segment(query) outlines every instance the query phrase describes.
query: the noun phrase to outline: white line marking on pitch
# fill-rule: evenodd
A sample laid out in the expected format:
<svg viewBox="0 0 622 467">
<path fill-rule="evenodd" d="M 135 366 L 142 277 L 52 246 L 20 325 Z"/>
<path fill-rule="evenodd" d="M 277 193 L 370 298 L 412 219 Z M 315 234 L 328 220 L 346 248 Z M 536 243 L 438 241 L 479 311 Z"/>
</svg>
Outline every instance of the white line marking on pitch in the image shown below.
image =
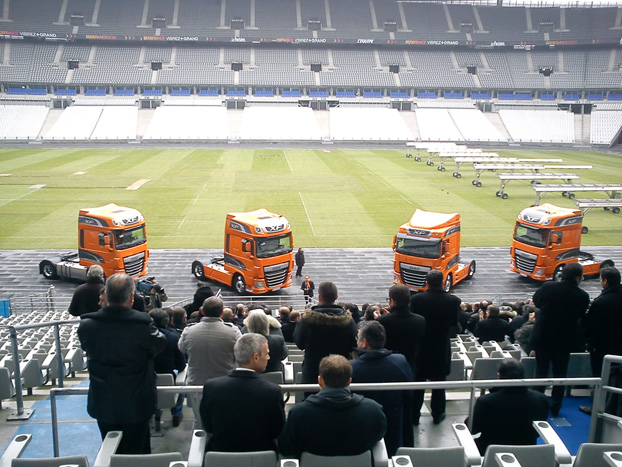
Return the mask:
<svg viewBox="0 0 622 467">
<path fill-rule="evenodd" d="M 206 187 L 208 183 L 210 178 L 214 172 L 214 169 L 209 175 L 207 180 L 205 182 L 201 189 L 202 192 Z M 192 204 L 193 206 L 197 202 L 200 196 L 200 192 L 195 198 Z"/>
<path fill-rule="evenodd" d="M 135 191 L 142 187 L 144 184 L 150 181 L 150 179 L 140 179 L 129 186 L 125 189 L 128 190 Z"/>
<path fill-rule="evenodd" d="M 306 214 L 311 228 L 312 232 L 314 236 L 317 236 L 314 230 L 314 228 L 309 215 L 306 205 L 302 196 L 301 192 L 299 192 L 299 195 L 301 200 Z"/>
<path fill-rule="evenodd" d="M 291 174 L 292 173 L 293 175 L 293 171 L 290 164 L 285 151 L 283 151 L 283 153 L 284 155 L 289 168 Z"/>
<path fill-rule="evenodd" d="M 83 175 L 87 173 L 88 172 L 83 171 L 79 171 L 72 174 L 73 175 Z"/>
<path fill-rule="evenodd" d="M 187 215 L 186 217 L 185 215 L 178 227 L 178 229 L 180 229 L 184 223 L 186 219 Z"/>
<path fill-rule="evenodd" d="M 27 192 L 15 198 L 7 200 L 6 202 L 0 204 L 0 206 L 3 206 L 7 204 L 17 200 L 21 198 L 30 194 L 32 192 Z"/>
<path fill-rule="evenodd" d="M 412 205 L 412 202 L 410 201 L 402 195 L 400 195 L 401 198 L 407 202 Z"/>
</svg>

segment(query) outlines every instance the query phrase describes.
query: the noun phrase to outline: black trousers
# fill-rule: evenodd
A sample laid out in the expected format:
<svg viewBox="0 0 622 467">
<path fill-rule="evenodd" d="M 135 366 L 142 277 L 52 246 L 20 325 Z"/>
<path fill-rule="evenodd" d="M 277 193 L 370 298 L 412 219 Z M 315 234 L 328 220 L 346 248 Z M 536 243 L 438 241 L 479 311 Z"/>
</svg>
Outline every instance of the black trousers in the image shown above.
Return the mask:
<svg viewBox="0 0 622 467">
<path fill-rule="evenodd" d="M 108 423 L 97 420 L 101 435 L 103 440 L 109 431 L 122 431 L 123 435 L 119 445 L 115 454 L 151 454 L 150 439 L 149 419 L 142 422 L 132 424 L 114 423 Z"/>
<path fill-rule="evenodd" d="M 297 277 L 301 277 L 302 275 L 301 270 L 302 272 L 303 265 L 297 265 L 297 268 L 295 276 Z"/>
<path fill-rule="evenodd" d="M 445 389 L 433 389 L 431 396 L 431 414 L 434 419 L 445 413 L 446 401 Z M 413 393 L 413 401 L 412 414 L 413 423 L 418 423 L 421 413 L 421 407 L 423 406 L 425 391 L 423 390 L 415 390 Z M 446 381 L 446 376 L 437 375 L 434 377 L 429 377 L 427 378 L 423 375 L 419 374 L 415 376 L 415 381 L 419 382 L 422 381 Z"/>
<path fill-rule="evenodd" d="M 536 353 L 536 378 L 544 378 L 548 377 L 549 367 L 552 366 L 552 374 L 554 378 L 562 378 L 566 377 L 570 353 L 563 350 L 553 350 L 539 347 L 535 349 Z M 551 397 L 553 403 L 561 404 L 565 391 L 565 386 L 553 386 Z M 541 392 L 544 392 L 545 387 L 537 387 L 536 389 Z"/>
</svg>

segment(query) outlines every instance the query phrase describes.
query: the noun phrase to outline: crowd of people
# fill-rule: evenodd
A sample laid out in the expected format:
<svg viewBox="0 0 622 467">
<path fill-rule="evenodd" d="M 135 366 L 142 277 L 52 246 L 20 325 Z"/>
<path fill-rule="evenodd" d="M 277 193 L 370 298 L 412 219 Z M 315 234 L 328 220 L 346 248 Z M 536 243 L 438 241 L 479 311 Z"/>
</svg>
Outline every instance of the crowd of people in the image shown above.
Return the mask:
<svg viewBox="0 0 622 467">
<path fill-rule="evenodd" d="M 468 331 L 481 341 L 518 342 L 527 354 L 535 352 L 538 377 L 546 377 L 551 366 L 554 377 L 565 377 L 570 351 L 590 351 L 594 375 L 600 375 L 604 354 L 622 355 L 622 286 L 617 268 L 602 268 L 600 277 L 603 293 L 590 304 L 589 296 L 579 287 L 584 273 L 577 262 L 564 267 L 561 282 L 545 282 L 530 300 L 496 304 L 485 300 L 468 304 L 443 289 L 443 272 L 432 270 L 426 275 L 427 291 L 414 294 L 403 284 L 390 287 L 387 302 L 358 305 L 340 302 L 336 284 L 322 281 L 316 290 L 318 304 L 299 311 L 285 305 L 274 311 L 258 305 L 226 307 L 206 283 L 199 282 L 193 300 L 184 308 L 154 308 L 147 313 L 135 308 L 135 282 L 126 274 L 116 274 L 105 281 L 95 266 L 90 269 L 87 283 L 77 288 L 69 312 L 82 318 L 78 334 L 87 357 L 90 376 L 88 411 L 97 421 L 103 438 L 110 429 L 125 432 L 118 453 L 150 453 L 148 425 L 156 406 L 155 373 L 177 374 L 185 368 L 185 385 L 204 386 L 203 393 L 189 392 L 186 399 L 193 411 L 195 428 L 205 429 L 209 435 L 207 450 L 226 451 L 276 450 L 282 454 L 298 456 L 303 452 L 329 456 L 361 454 L 383 438 L 390 456 L 401 446 L 414 446 L 414 427 L 420 424 L 425 391 L 419 390 L 352 392 L 349 383 L 444 381 L 450 372 L 451 338 Z M 488 444 L 534 444 L 537 436 L 530 422 L 559 414 L 565 387 L 554 385 L 550 400 L 543 394 L 544 388 L 507 387 L 479 398 L 473 412 L 473 431 L 481 433 L 478 444 L 483 454 Z M 308 393 L 286 412 L 280 387 L 257 375 L 283 370 L 282 362 L 288 355 L 288 342 L 303 350 L 302 383 L 320 384 L 320 393 Z M 430 406 L 433 424 L 441 424 L 447 415 L 444 389 L 433 389 Z M 520 362 L 511 359 L 500 364 L 498 378 L 521 379 L 525 376 Z M 183 394 L 171 410 L 174 427 L 183 420 Z M 511 409 L 513 424 L 500 428 L 494 414 Z"/>
</svg>

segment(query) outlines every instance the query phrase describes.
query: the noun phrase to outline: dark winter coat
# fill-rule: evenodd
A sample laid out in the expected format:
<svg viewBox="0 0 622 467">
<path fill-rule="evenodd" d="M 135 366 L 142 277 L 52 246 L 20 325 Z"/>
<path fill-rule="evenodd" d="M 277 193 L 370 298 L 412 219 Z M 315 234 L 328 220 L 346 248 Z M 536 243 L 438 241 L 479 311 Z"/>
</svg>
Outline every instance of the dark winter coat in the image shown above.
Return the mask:
<svg viewBox="0 0 622 467">
<path fill-rule="evenodd" d="M 554 350 L 570 352 L 574 346 L 579 320 L 583 318 L 588 308 L 590 301 L 589 295 L 572 280 L 564 280 L 560 282 L 545 282 L 535 293 L 533 297 L 534 305 L 540 309 L 529 342 L 537 352 L 538 347 Z"/>
<path fill-rule="evenodd" d="M 386 333 L 386 341 L 385 348 L 392 351 L 404 355 L 410 365 L 413 372 L 415 372 L 416 358 L 423 341 L 426 325 L 426 321 L 424 317 L 410 312 L 408 308 L 392 307 L 388 315 L 381 316 L 377 321 L 384 326 Z"/>
<path fill-rule="evenodd" d="M 185 357 L 178 347 L 179 335 L 174 331 L 162 328 L 157 329 L 167 338 L 167 344 L 164 350 L 154 358 L 154 364 L 156 373 L 161 374 L 171 374 L 175 376 L 174 370 L 181 371 L 185 368 L 186 362 Z"/>
<path fill-rule="evenodd" d="M 424 379 L 442 379 L 450 373 L 450 362 L 451 358 L 450 343 L 450 334 L 452 327 L 457 326 L 461 300 L 457 297 L 444 291 L 442 288 L 430 288 L 425 292 L 416 294 L 411 298 L 410 311 L 425 317 L 426 325 L 423 343 L 417 359 L 416 367 L 417 375 Z"/>
<path fill-rule="evenodd" d="M 303 362 L 302 383 L 317 383 L 317 378 L 319 374 L 319 364 L 322 358 L 331 354 L 341 355 L 349 359 L 353 350 L 356 346 L 357 327 L 350 313 L 345 311 L 337 305 L 317 305 L 304 313 L 303 318 L 298 322 L 294 334 L 294 341 L 299 348 L 306 351 Z"/>
<path fill-rule="evenodd" d="M 68 309 L 69 313 L 73 316 L 79 317 L 87 313 L 97 312 L 100 308 L 99 303 L 100 292 L 105 288 L 104 280 L 100 278 L 91 277 L 83 284 L 77 287 L 75 291 Z"/>
<path fill-rule="evenodd" d="M 605 288 L 602 292 L 593 302 L 589 310 L 584 319 L 586 330 L 586 335 L 590 348 L 595 350 L 604 355 L 609 354 L 622 355 L 622 284 Z"/>
<path fill-rule="evenodd" d="M 532 425 L 532 421 L 546 420 L 549 412 L 548 398 L 542 393 L 530 390 L 524 387 L 505 387 L 477 399 L 473 412 L 473 418 L 472 433 L 482 433 L 476 442 L 481 454 L 484 455 L 486 449 L 490 444 L 511 445 L 535 445 L 538 435 Z"/>
<path fill-rule="evenodd" d="M 107 306 L 96 312 L 83 315 L 78 330 L 78 335 L 81 345 L 87 356 L 90 380 L 87 408 L 89 415 L 99 421 L 110 423 L 128 424 L 142 422 L 150 418 L 155 412 L 157 398 L 156 389 L 156 373 L 154 367 L 154 357 L 165 349 L 167 342 L 166 337 L 157 329 L 149 315 L 123 306 Z"/>
<path fill-rule="evenodd" d="M 280 434 L 285 422 L 283 395 L 279 386 L 261 378 L 253 371 L 235 370 L 228 375 L 208 380 L 204 386 L 200 409 L 201 420 L 206 431 L 211 434 L 207 444 L 207 451 L 241 452 L 269 450 L 277 450 L 275 440 Z"/>
<path fill-rule="evenodd" d="M 365 350 L 357 349 L 358 359 L 349 361 L 353 368 L 352 383 L 410 382 L 414 380 L 414 375 L 409 364 L 404 356 L 385 349 L 375 350 Z M 411 396 L 410 391 L 366 391 L 361 394 L 381 404 L 387 421 L 387 430 L 384 438 L 389 456 L 395 455 L 397 449 L 403 445 L 403 398 Z"/>
<path fill-rule="evenodd" d="M 477 337 L 480 344 L 487 341 L 495 341 L 500 342 L 504 341 L 506 335 L 509 335 L 510 331 L 510 323 L 498 315 L 493 315 L 485 319 L 478 322 L 475 328 L 474 333 L 475 337 Z"/>
<path fill-rule="evenodd" d="M 279 439 L 279 450 L 284 455 L 299 457 L 304 452 L 325 456 L 357 455 L 369 450 L 384 436 L 386 428 L 386 418 L 379 403 L 358 394 L 353 394 L 346 388 L 326 388 L 318 393 L 310 396 L 302 402 L 293 406 L 289 412 L 288 419 Z"/>
</svg>

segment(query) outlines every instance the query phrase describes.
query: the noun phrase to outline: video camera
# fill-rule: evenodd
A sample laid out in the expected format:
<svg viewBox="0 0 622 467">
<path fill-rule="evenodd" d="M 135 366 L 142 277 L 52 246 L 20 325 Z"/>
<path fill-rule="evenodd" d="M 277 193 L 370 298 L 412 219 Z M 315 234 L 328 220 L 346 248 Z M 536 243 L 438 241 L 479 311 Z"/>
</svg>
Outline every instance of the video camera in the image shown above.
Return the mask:
<svg viewBox="0 0 622 467">
<path fill-rule="evenodd" d="M 136 285 L 136 291 L 144 296 L 148 296 L 153 287 L 158 294 L 164 293 L 163 287 L 155 280 L 155 276 L 151 276 L 143 279 L 139 279 Z"/>
</svg>

